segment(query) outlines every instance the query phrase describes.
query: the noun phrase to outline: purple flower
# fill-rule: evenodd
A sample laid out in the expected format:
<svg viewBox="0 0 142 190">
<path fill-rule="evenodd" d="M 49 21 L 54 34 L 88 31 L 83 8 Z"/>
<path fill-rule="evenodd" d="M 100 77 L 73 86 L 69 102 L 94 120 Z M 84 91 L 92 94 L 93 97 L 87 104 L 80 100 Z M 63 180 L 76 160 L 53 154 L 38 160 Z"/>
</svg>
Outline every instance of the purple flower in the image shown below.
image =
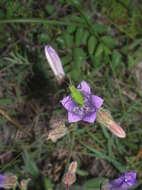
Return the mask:
<svg viewBox="0 0 142 190">
<path fill-rule="evenodd" d="M 0 188 L 11 189 L 16 186 L 17 181 L 17 177 L 14 175 L 1 175 L 0 173 Z"/>
<path fill-rule="evenodd" d="M 0 175 L 0 188 L 4 188 L 5 186 L 6 183 L 7 185 L 7 180 L 6 176 L 2 175 Z"/>
<path fill-rule="evenodd" d="M 76 103 L 71 97 L 72 96 L 68 96 L 64 98 L 61 101 L 62 104 L 68 112 L 68 121 L 69 123 L 81 121 L 81 120 L 87 122 L 92 123 L 94 122 L 96 118 L 96 114 L 97 110 L 101 107 L 103 103 L 103 99 L 98 96 L 94 95 L 91 94 L 91 91 L 89 86 L 86 81 L 82 81 L 77 87 L 77 88 L 81 93 L 83 97 L 84 102 L 84 106 L 81 106 Z"/>
<path fill-rule="evenodd" d="M 112 180 L 109 184 L 109 190 L 126 190 L 135 185 L 136 183 L 136 172 L 127 172 L 123 174 L 122 173 L 122 177 L 121 175 L 118 179 Z"/>
<path fill-rule="evenodd" d="M 62 80 L 64 79 L 65 75 L 62 65 L 61 61 L 58 55 L 54 49 L 49 45 L 46 45 L 45 48 L 45 54 L 49 64 L 57 80 L 57 81 L 61 83 Z"/>
</svg>

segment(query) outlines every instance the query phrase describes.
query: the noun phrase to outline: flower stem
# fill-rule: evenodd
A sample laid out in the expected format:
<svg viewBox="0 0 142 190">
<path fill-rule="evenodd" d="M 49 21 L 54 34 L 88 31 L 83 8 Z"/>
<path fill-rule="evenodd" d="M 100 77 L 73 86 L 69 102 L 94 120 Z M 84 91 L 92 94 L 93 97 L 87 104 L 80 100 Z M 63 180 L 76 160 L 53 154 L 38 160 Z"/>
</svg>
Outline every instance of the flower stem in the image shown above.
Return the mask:
<svg viewBox="0 0 142 190">
<path fill-rule="evenodd" d="M 74 145 L 75 141 L 76 130 L 77 128 L 77 124 L 76 123 L 71 126 L 72 128 L 71 142 L 70 144 L 69 151 L 69 155 L 67 160 L 66 169 L 64 170 L 67 170 L 67 168 L 69 165 L 71 158 Z"/>
</svg>

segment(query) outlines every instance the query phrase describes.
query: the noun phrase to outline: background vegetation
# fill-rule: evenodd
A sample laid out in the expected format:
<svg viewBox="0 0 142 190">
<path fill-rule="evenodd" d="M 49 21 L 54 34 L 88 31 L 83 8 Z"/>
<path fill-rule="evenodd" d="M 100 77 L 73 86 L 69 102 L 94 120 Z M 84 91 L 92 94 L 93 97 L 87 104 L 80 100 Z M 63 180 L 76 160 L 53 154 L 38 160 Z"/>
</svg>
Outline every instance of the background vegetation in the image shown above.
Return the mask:
<svg viewBox="0 0 142 190">
<path fill-rule="evenodd" d="M 66 167 L 69 155 L 78 161 L 79 165 L 77 172 L 77 182 L 71 189 L 82 189 L 86 190 L 99 189 L 98 185 L 98 177 L 104 177 L 108 179 L 115 178 L 125 171 L 136 171 L 138 179 L 140 183 L 137 189 L 141 189 L 142 177 L 142 121 L 142 105 L 141 80 L 142 62 L 140 67 L 142 47 L 142 2 L 139 0 L 90 0 L 56 0 L 58 1 L 48 0 L 35 1 L 29 0 L 0 0 L 0 49 L 1 54 L 0 65 L 0 110 L 0 132 L 1 136 L 0 141 L 0 167 L 1 173 L 11 172 L 18 176 L 19 179 L 30 177 L 32 179 L 29 185 L 32 188 L 49 190 L 56 186 L 56 189 L 64 189 L 62 182 L 62 178 Z M 59 102 L 62 97 L 67 94 L 67 89 L 57 85 L 54 77 L 48 66 L 44 53 L 44 47 L 47 43 L 52 45 L 60 55 L 63 65 L 66 74 L 77 84 L 84 79 L 91 85 L 93 91 L 98 95 L 104 98 L 104 107 L 110 110 L 116 121 L 118 121 L 126 132 L 127 136 L 125 139 L 119 139 L 108 132 L 105 128 L 94 123 L 91 127 L 81 124 L 77 131 L 73 142 L 71 133 L 54 144 L 50 141 L 47 141 L 48 131 L 52 125 L 52 121 L 59 115 L 59 119 L 63 120 L 68 117 L 60 116 L 65 113 Z M 99 178 L 101 180 L 105 178 Z"/>
</svg>

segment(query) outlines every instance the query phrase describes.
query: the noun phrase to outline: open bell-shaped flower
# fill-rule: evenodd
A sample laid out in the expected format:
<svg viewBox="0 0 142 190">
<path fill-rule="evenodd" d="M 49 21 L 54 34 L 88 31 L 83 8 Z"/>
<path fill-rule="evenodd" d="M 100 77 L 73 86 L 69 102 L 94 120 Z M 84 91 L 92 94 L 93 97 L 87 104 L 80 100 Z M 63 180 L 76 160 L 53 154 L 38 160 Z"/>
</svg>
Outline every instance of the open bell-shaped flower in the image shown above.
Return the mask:
<svg viewBox="0 0 142 190">
<path fill-rule="evenodd" d="M 77 87 L 78 91 L 82 93 L 84 104 L 85 105 L 81 106 L 75 102 L 71 96 L 68 96 L 62 99 L 64 100 L 61 100 L 61 103 L 68 112 L 68 122 L 71 123 L 80 121 L 84 121 L 89 123 L 93 123 L 96 119 L 96 114 L 99 109 L 102 105 L 103 104 L 103 100 L 101 97 L 94 95 L 91 94 L 91 90 L 89 85 L 88 85 L 86 81 L 82 81 Z"/>
<path fill-rule="evenodd" d="M 126 172 L 123 174 L 118 178 L 109 182 L 109 190 L 127 190 L 137 184 L 136 179 L 136 172 Z"/>
</svg>

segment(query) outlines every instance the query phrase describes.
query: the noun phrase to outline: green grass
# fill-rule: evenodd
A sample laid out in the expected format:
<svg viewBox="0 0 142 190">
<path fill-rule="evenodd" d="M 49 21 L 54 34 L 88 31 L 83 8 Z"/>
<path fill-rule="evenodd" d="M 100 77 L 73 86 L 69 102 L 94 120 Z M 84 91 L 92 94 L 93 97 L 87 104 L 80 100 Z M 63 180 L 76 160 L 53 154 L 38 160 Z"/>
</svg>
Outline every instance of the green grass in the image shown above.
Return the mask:
<svg viewBox="0 0 142 190">
<path fill-rule="evenodd" d="M 0 142 L 0 167 L 1 173 L 10 172 L 18 176 L 19 181 L 24 178 L 31 178 L 30 187 L 35 189 L 43 189 L 47 190 L 52 189 L 56 184 L 56 189 L 65 189 L 62 183 L 62 178 L 64 173 L 68 166 L 69 161 L 76 159 L 79 163 L 77 174 L 76 186 L 85 190 L 93 188 L 99 189 L 96 178 L 100 176 L 100 170 L 105 172 L 101 177 L 109 179 L 115 178 L 125 171 L 136 171 L 138 180 L 141 182 L 141 167 L 142 157 L 137 155 L 141 152 L 142 142 L 142 131 L 141 127 L 142 103 L 142 95 L 133 71 L 138 60 L 140 59 L 142 46 L 141 45 L 142 36 L 141 25 L 141 7 L 136 4 L 131 7 L 131 1 L 128 0 L 125 6 L 121 1 L 115 1 L 109 0 L 106 5 L 105 0 L 97 1 L 87 1 L 84 3 L 75 0 L 69 1 L 59 0 L 50 4 L 45 1 L 39 2 L 34 1 L 22 2 L 15 0 L 13 2 L 2 0 L 0 4 L 1 11 L 0 16 L 0 49 L 1 53 L 0 66 L 0 76 L 1 80 L 0 91 L 0 107 L 12 120 L 22 126 L 23 130 L 17 130 L 15 124 L 9 121 L 5 115 L 1 115 L 0 120 L 1 129 L 0 130 L 1 137 Z M 93 92 L 104 99 L 104 107 L 111 111 L 113 117 L 123 128 L 127 135 L 125 139 L 119 139 L 114 136 L 102 126 L 95 123 L 92 125 L 81 124 L 74 130 L 73 126 L 68 125 L 69 133 L 55 144 L 47 140 L 48 132 L 51 126 L 50 120 L 54 116 L 60 116 L 62 120 L 67 119 L 67 115 L 64 110 L 59 101 L 68 94 L 69 89 L 57 85 L 54 77 L 47 63 L 44 53 L 44 47 L 47 43 L 52 45 L 56 50 L 61 58 L 65 72 L 70 79 L 77 85 L 82 80 L 86 80 L 90 85 Z M 90 167 L 94 168 L 94 163 L 99 166 L 92 175 Z M 28 137 L 25 132 L 31 133 L 31 137 Z M 126 24 L 122 25 L 123 20 Z M 137 189 L 141 188 L 141 183 L 140 185 Z M 105 164 L 101 164 L 104 160 Z"/>
</svg>

